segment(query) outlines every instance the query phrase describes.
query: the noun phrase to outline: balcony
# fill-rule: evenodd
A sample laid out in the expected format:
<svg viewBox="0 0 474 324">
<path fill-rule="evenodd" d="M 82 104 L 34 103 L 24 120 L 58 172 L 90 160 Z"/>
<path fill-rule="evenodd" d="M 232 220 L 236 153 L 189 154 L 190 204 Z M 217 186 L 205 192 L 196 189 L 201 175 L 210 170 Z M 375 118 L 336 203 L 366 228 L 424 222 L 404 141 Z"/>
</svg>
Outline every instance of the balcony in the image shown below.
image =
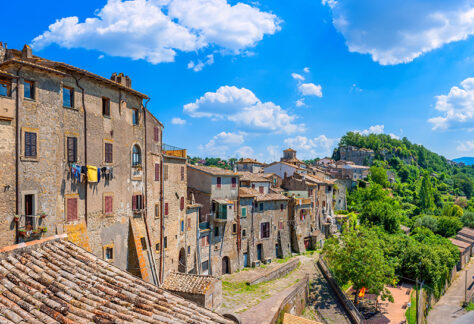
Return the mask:
<svg viewBox="0 0 474 324">
<path fill-rule="evenodd" d="M 201 231 L 210 229 L 210 225 L 208 221 L 203 222 L 199 223 L 199 228 Z"/>
<path fill-rule="evenodd" d="M 226 222 L 227 220 L 227 213 L 213 213 L 210 215 L 215 222 Z"/>
<path fill-rule="evenodd" d="M 187 150 L 169 145 L 163 143 L 162 147 L 162 151 L 164 155 L 172 156 L 175 157 L 187 159 Z"/>
<path fill-rule="evenodd" d="M 28 237 L 41 234 L 47 231 L 47 228 L 44 226 L 39 226 L 43 223 L 43 218 L 47 216 L 43 215 L 21 215 L 17 218 L 18 224 L 19 235 L 24 237 Z"/>
</svg>

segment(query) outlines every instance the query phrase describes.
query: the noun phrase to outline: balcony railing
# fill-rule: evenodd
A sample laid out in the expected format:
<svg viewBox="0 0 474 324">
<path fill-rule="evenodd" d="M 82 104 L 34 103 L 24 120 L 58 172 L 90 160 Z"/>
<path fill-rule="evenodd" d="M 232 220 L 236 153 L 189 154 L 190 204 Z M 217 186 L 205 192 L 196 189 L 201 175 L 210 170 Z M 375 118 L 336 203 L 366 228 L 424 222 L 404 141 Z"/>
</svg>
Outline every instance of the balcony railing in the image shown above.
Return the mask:
<svg viewBox="0 0 474 324">
<path fill-rule="evenodd" d="M 163 143 L 162 146 L 162 151 L 164 155 L 172 156 L 177 157 L 183 158 L 187 158 L 187 153 L 186 149 L 184 149 L 166 144 Z"/>
<path fill-rule="evenodd" d="M 204 222 L 199 223 L 199 229 L 201 230 L 205 230 L 210 228 L 209 223 L 208 221 Z"/>
<path fill-rule="evenodd" d="M 25 237 L 29 237 L 35 235 L 41 235 L 41 233 L 46 232 L 47 228 L 44 226 L 40 226 L 45 215 L 20 215 L 19 218 L 15 218 L 18 222 L 19 235 Z"/>
</svg>

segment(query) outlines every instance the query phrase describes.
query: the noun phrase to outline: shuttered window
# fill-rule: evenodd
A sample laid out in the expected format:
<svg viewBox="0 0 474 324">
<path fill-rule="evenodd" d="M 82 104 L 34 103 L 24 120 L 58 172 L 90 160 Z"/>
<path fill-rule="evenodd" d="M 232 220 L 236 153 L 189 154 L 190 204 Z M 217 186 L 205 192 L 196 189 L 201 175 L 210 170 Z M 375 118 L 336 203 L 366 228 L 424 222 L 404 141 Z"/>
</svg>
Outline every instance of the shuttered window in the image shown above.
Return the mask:
<svg viewBox="0 0 474 324">
<path fill-rule="evenodd" d="M 270 227 L 269 222 L 263 222 L 265 223 L 261 223 L 261 238 L 269 238 L 270 236 Z"/>
<path fill-rule="evenodd" d="M 165 216 L 168 216 L 169 210 L 168 204 L 166 201 L 165 206 Z"/>
<path fill-rule="evenodd" d="M 77 212 L 78 198 L 67 198 L 66 201 L 66 219 L 68 222 L 72 221 L 76 221 L 78 218 Z"/>
<path fill-rule="evenodd" d="M 110 99 L 105 97 L 103 97 L 102 100 L 102 106 L 103 116 L 108 117 L 110 117 Z"/>
<path fill-rule="evenodd" d="M 111 143 L 105 143 L 105 163 L 113 163 L 113 144 Z"/>
<path fill-rule="evenodd" d="M 217 177 L 217 188 L 221 188 L 221 177 Z"/>
<path fill-rule="evenodd" d="M 160 165 L 161 164 L 157 163 L 155 165 L 155 181 L 159 181 L 160 179 Z"/>
<path fill-rule="evenodd" d="M 159 129 L 158 127 L 154 127 L 154 141 L 157 142 L 159 141 Z"/>
<path fill-rule="evenodd" d="M 104 200 L 104 206 L 105 210 L 104 213 L 107 214 L 112 214 L 113 212 L 113 196 L 105 196 Z"/>
<path fill-rule="evenodd" d="M 259 193 L 262 193 L 263 195 L 264 191 L 264 187 L 263 186 L 259 186 Z"/>
<path fill-rule="evenodd" d="M 180 210 L 183 210 L 184 208 L 185 202 L 184 201 L 184 197 L 181 197 L 180 200 Z"/>
<path fill-rule="evenodd" d="M 237 185 L 237 179 L 233 177 L 232 180 L 232 188 L 235 188 Z"/>
<path fill-rule="evenodd" d="M 143 195 L 133 195 L 132 198 L 132 210 L 134 211 L 138 211 L 143 209 L 144 207 Z"/>
<path fill-rule="evenodd" d="M 181 181 L 184 181 L 185 180 L 185 176 L 184 172 L 185 172 L 184 166 L 181 166 Z"/>
<path fill-rule="evenodd" d="M 76 162 L 77 162 L 77 138 L 75 137 L 67 137 L 67 161 L 71 163 Z"/>
<path fill-rule="evenodd" d="M 247 209 L 246 207 L 242 207 L 241 212 L 241 218 L 246 218 L 247 216 Z"/>
<path fill-rule="evenodd" d="M 168 180 L 168 165 L 164 165 L 164 180 Z"/>
<path fill-rule="evenodd" d="M 24 156 L 27 157 L 36 157 L 37 155 L 37 134 L 33 132 L 25 132 L 24 135 L 25 146 L 24 147 Z"/>
<path fill-rule="evenodd" d="M 191 218 L 187 218 L 187 229 L 190 230 L 191 228 Z"/>
<path fill-rule="evenodd" d="M 160 206 L 159 204 L 155 204 L 155 218 L 159 218 L 160 216 Z"/>
</svg>

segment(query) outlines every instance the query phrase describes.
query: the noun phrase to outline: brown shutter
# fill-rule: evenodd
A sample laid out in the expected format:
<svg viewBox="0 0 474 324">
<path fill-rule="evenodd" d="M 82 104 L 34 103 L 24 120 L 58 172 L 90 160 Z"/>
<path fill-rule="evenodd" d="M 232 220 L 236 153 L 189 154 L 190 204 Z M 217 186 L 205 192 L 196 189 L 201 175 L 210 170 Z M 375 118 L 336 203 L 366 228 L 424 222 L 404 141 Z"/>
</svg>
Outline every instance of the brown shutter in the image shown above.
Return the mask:
<svg viewBox="0 0 474 324">
<path fill-rule="evenodd" d="M 77 198 L 67 198 L 67 207 L 66 205 L 67 211 L 67 219 L 66 219 L 68 222 L 77 220 Z"/>
<path fill-rule="evenodd" d="M 113 197 L 111 196 L 106 196 L 105 199 L 105 212 L 106 214 L 110 214 L 113 213 Z"/>
<path fill-rule="evenodd" d="M 263 186 L 259 186 L 259 192 L 263 194 L 264 192 L 264 187 Z"/>
<path fill-rule="evenodd" d="M 30 133 L 31 147 L 31 156 L 36 157 L 37 155 L 37 134 L 35 133 Z"/>
<path fill-rule="evenodd" d="M 158 127 L 154 127 L 154 139 L 157 143 L 159 140 L 159 129 Z"/>
<path fill-rule="evenodd" d="M 112 163 L 113 161 L 113 144 L 109 143 L 105 143 L 105 162 L 108 163 Z"/>
<path fill-rule="evenodd" d="M 168 216 L 168 212 L 169 212 L 168 208 L 168 204 L 166 201 L 165 206 L 165 216 Z"/>
<path fill-rule="evenodd" d="M 137 195 L 133 195 L 132 198 L 132 210 L 137 210 Z"/>
<path fill-rule="evenodd" d="M 160 177 L 160 165 L 161 164 L 157 163 L 155 165 L 155 181 L 159 181 Z"/>
<path fill-rule="evenodd" d="M 181 181 L 184 181 L 184 166 L 181 166 Z"/>
<path fill-rule="evenodd" d="M 180 200 L 180 209 L 183 210 L 184 208 L 184 197 L 181 197 Z"/>
</svg>

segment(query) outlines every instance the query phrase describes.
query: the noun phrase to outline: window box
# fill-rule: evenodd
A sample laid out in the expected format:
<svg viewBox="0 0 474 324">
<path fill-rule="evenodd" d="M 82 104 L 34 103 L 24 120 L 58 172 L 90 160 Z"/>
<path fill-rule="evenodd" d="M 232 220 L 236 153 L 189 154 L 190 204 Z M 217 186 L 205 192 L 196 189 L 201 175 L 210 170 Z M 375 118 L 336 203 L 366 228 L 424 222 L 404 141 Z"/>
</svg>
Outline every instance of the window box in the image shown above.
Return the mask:
<svg viewBox="0 0 474 324">
<path fill-rule="evenodd" d="M 25 230 L 27 229 L 20 229 L 19 231 L 19 235 L 22 237 L 28 237 L 28 231 Z"/>
<path fill-rule="evenodd" d="M 42 227 L 39 227 L 39 229 L 37 229 L 43 233 L 46 233 L 48 230 L 46 226 Z"/>
<path fill-rule="evenodd" d="M 41 214 L 40 212 L 40 218 L 42 219 L 46 218 L 47 214 L 46 216 L 46 213 L 42 212 Z"/>
<path fill-rule="evenodd" d="M 136 165 L 132 165 L 132 169 L 133 168 L 139 171 L 142 171 L 143 167 L 142 169 L 142 165 L 138 164 Z"/>
<path fill-rule="evenodd" d="M 15 215 L 14 217 L 14 221 L 17 222 L 19 222 L 20 218 L 20 216 L 19 215 Z"/>
</svg>

